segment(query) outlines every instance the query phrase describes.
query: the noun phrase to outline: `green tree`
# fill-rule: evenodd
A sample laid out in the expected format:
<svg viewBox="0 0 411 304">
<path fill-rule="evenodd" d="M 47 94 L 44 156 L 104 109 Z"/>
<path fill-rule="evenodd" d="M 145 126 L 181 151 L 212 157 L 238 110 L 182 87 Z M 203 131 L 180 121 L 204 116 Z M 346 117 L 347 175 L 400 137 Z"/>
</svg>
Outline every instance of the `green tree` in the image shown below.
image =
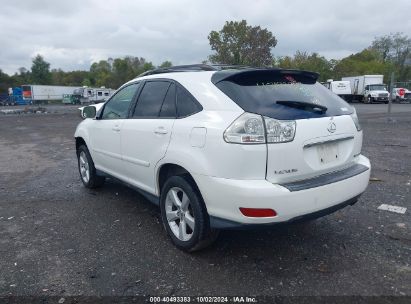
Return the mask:
<svg viewBox="0 0 411 304">
<path fill-rule="evenodd" d="M 293 57 L 287 56 L 278 58 L 274 61 L 273 65 L 282 68 L 293 69 L 297 69 L 311 71 L 316 72 L 320 74 L 319 81 L 324 81 L 331 78 L 333 73 L 332 69 L 333 65 L 331 61 L 329 61 L 324 57 L 315 52 L 310 54 L 304 51 L 297 51 Z"/>
<path fill-rule="evenodd" d="M 246 19 L 239 22 L 235 21 L 227 21 L 220 32 L 215 31 L 211 31 L 208 38 L 211 49 L 216 52 L 208 57 L 212 63 L 226 64 L 243 65 L 258 66 L 258 67 L 270 65 L 273 61 L 273 57 L 270 50 L 275 47 L 277 43 L 275 36 L 268 29 L 264 29 L 259 26 L 251 26 L 247 25 Z"/>
<path fill-rule="evenodd" d="M 172 66 L 173 66 L 173 65 L 171 61 L 165 61 L 159 65 L 159 68 L 168 68 Z"/>
<path fill-rule="evenodd" d="M 67 73 L 65 72 L 61 69 L 52 69 L 51 72 L 51 79 L 52 79 L 51 83 L 54 85 L 65 85 L 65 77 Z"/>
<path fill-rule="evenodd" d="M 111 78 L 112 68 L 109 62 L 105 60 L 100 60 L 102 61 L 92 63 L 91 67 L 90 68 L 90 79 L 92 79 L 92 84 L 96 86 L 103 86 L 110 87 L 111 83 Z"/>
<path fill-rule="evenodd" d="M 16 73 L 12 76 L 10 77 L 11 81 L 13 84 L 13 86 L 18 86 L 24 84 L 29 84 L 31 81 L 31 75 L 30 71 L 23 67 L 21 67 L 18 69 L 18 73 Z"/>
<path fill-rule="evenodd" d="M 113 87 L 117 88 L 121 86 L 121 85 L 129 80 L 130 80 L 130 73 L 132 72 L 132 68 L 130 64 L 129 60 L 124 59 L 120 58 L 116 58 L 113 62 L 112 73 L 111 82 Z"/>
<path fill-rule="evenodd" d="M 333 70 L 334 78 L 339 79 L 345 76 L 352 76 L 370 74 L 383 74 L 387 80 L 389 75 L 389 74 L 392 69 L 392 64 L 388 62 L 384 62 L 381 56 L 375 49 L 371 48 L 367 48 L 360 52 L 349 56 L 342 59 L 336 64 Z"/>
<path fill-rule="evenodd" d="M 50 64 L 44 60 L 44 59 L 41 55 L 37 55 L 32 61 L 31 74 L 31 79 L 33 84 L 50 84 L 51 82 Z"/>
<path fill-rule="evenodd" d="M 82 83 L 82 86 L 86 86 L 91 87 L 92 85 L 93 87 L 92 82 L 90 78 L 85 78 Z"/>
<path fill-rule="evenodd" d="M 123 58 L 117 58 L 113 60 L 111 75 L 109 79 L 112 88 L 117 88 L 124 83 L 136 77 L 140 74 L 146 71 L 154 68 L 154 65 L 150 62 L 146 62 L 146 60 L 141 57 L 127 56 Z"/>
<path fill-rule="evenodd" d="M 88 78 L 90 73 L 87 71 L 71 71 L 65 73 L 64 81 L 64 85 L 71 86 L 79 86 L 83 85 L 84 80 Z"/>
<path fill-rule="evenodd" d="M 12 78 L 7 74 L 5 73 L 0 69 L 0 93 L 2 94 L 6 94 L 8 93 L 8 89 L 9 87 L 13 87 L 14 83 Z"/>
<path fill-rule="evenodd" d="M 151 62 L 147 62 L 143 64 L 142 68 L 142 72 L 148 71 L 154 69 L 155 67 Z"/>
<path fill-rule="evenodd" d="M 375 38 L 372 43 L 371 48 L 377 52 L 383 62 L 387 62 L 391 64 L 393 69 L 396 73 L 397 78 L 400 80 L 409 80 L 411 76 L 411 69 L 410 65 L 411 61 L 411 39 L 407 36 L 402 33 L 391 33 L 391 34 L 380 37 Z"/>
</svg>

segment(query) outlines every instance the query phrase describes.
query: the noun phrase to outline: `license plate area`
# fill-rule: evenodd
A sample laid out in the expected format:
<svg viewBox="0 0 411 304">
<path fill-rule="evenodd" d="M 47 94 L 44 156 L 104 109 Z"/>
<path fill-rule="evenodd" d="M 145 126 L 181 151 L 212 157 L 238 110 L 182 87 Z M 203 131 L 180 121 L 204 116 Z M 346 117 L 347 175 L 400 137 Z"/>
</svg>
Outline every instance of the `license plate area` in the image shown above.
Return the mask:
<svg viewBox="0 0 411 304">
<path fill-rule="evenodd" d="M 319 159 L 320 164 L 326 164 L 338 161 L 339 158 L 338 143 L 325 143 L 317 146 L 317 151 Z"/>
</svg>

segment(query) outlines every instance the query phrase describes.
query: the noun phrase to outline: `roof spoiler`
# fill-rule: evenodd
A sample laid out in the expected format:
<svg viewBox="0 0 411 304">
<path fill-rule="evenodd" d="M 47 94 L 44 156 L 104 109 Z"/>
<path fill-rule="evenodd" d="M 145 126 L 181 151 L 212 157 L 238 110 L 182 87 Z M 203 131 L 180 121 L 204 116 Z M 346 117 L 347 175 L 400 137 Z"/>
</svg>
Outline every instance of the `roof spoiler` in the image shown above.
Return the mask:
<svg viewBox="0 0 411 304">
<path fill-rule="evenodd" d="M 291 69 L 269 68 L 252 68 L 250 69 L 230 70 L 226 70 L 218 71 L 212 75 L 211 81 L 216 84 L 222 81 L 229 80 L 233 80 L 240 77 L 257 75 L 260 76 L 263 74 L 267 74 L 267 76 L 272 73 L 273 74 L 288 75 L 293 76 L 293 75 L 305 77 L 308 81 L 308 83 L 315 83 L 320 75 L 314 72 L 299 70 Z"/>
</svg>

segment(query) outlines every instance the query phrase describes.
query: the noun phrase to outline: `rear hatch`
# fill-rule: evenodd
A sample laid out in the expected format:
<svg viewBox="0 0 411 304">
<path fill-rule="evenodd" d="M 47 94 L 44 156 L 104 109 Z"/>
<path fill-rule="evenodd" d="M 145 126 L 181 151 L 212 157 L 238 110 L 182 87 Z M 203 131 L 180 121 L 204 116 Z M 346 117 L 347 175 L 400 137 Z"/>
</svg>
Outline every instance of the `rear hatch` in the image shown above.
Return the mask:
<svg viewBox="0 0 411 304">
<path fill-rule="evenodd" d="M 301 180 L 344 169 L 352 165 L 361 151 L 362 141 L 362 132 L 358 132 L 351 114 L 355 113 L 354 109 L 342 99 L 320 84 L 316 82 L 318 74 L 309 72 L 291 70 L 269 69 L 253 70 L 222 72 L 215 73 L 212 79 L 213 83 L 242 108 L 246 112 L 258 114 L 266 119 L 270 118 L 281 121 L 295 121 L 295 135 L 292 141 L 280 143 L 266 143 L 267 149 L 267 157 L 266 180 L 275 183 L 281 183 Z"/>
</svg>

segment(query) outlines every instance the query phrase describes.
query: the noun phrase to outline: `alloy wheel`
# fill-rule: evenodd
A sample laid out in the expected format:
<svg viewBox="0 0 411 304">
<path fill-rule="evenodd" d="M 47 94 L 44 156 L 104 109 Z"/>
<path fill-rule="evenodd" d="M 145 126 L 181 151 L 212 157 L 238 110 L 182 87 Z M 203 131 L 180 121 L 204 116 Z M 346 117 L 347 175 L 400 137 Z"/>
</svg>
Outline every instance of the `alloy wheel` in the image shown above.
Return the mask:
<svg viewBox="0 0 411 304">
<path fill-rule="evenodd" d="M 86 183 L 88 183 L 90 179 L 90 173 L 88 160 L 86 155 L 84 151 L 81 151 L 80 155 L 79 156 L 79 160 L 80 172 L 82 180 Z"/>
<path fill-rule="evenodd" d="M 172 187 L 168 192 L 166 198 L 165 205 L 165 209 L 167 221 L 170 228 L 174 235 L 181 241 L 186 241 L 190 240 L 193 234 L 195 227 L 195 220 L 192 209 L 190 200 L 186 193 L 182 189 L 177 187 Z"/>
</svg>

